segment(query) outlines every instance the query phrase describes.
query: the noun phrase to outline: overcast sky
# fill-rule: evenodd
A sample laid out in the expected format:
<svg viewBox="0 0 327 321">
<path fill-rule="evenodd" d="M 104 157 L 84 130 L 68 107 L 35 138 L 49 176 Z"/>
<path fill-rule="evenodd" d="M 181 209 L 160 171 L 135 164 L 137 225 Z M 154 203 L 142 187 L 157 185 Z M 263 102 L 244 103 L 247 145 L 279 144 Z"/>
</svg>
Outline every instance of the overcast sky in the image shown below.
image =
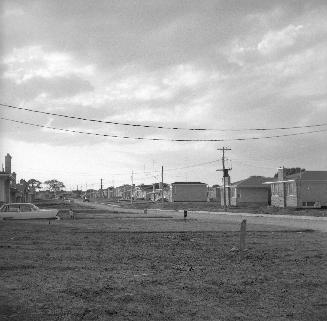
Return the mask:
<svg viewBox="0 0 327 321">
<path fill-rule="evenodd" d="M 327 123 L 327 1 L 202 0 L 186 1 L 167 0 L 119 1 L 37 0 L 3 0 L 1 11 L 1 99 L 0 103 L 44 111 L 102 120 L 157 126 L 222 129 L 266 128 L 298 126 Z M 105 186 L 130 183 L 132 170 L 135 184 L 157 181 L 163 164 L 165 171 L 165 181 L 200 181 L 210 184 L 221 183 L 221 173 L 215 171 L 221 167 L 221 152 L 216 149 L 227 145 L 232 150 L 226 153 L 232 161 L 231 179 L 235 181 L 253 175 L 273 176 L 278 166 L 299 167 L 314 170 L 327 170 L 326 132 L 279 138 L 242 141 L 229 141 L 234 138 L 275 135 L 316 130 L 327 130 L 327 126 L 299 129 L 262 132 L 236 131 L 186 131 L 111 125 L 63 118 L 0 107 L 1 117 L 59 128 L 122 136 L 170 139 L 228 139 L 226 142 L 192 142 L 148 141 L 81 135 L 28 126 L 1 120 L 1 163 L 7 151 L 13 156 L 13 170 L 17 172 L 18 178 L 35 178 L 42 181 L 53 178 L 63 181 L 67 187 L 98 188 L 103 177 Z"/>
</svg>

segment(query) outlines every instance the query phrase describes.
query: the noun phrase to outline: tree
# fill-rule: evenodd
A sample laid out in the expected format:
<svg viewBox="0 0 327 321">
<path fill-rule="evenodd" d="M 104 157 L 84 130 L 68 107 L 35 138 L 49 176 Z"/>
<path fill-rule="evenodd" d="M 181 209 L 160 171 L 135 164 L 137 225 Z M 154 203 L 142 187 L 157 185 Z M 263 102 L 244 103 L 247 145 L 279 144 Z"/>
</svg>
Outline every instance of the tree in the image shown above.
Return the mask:
<svg viewBox="0 0 327 321">
<path fill-rule="evenodd" d="M 39 181 L 35 179 L 31 179 L 27 181 L 28 188 L 32 191 L 37 191 L 41 189 L 41 184 L 43 184 Z"/>
<path fill-rule="evenodd" d="M 287 176 L 299 173 L 305 171 L 305 169 L 297 167 L 295 168 L 284 168 L 285 172 L 286 177 Z M 275 173 L 274 178 L 277 178 L 278 177 L 278 173 L 279 172 Z"/>
<path fill-rule="evenodd" d="M 51 179 L 53 180 L 48 180 L 43 183 L 48 186 L 49 190 L 54 192 L 55 194 L 60 191 L 64 188 L 65 188 L 65 185 L 61 182 L 55 179 Z"/>
</svg>

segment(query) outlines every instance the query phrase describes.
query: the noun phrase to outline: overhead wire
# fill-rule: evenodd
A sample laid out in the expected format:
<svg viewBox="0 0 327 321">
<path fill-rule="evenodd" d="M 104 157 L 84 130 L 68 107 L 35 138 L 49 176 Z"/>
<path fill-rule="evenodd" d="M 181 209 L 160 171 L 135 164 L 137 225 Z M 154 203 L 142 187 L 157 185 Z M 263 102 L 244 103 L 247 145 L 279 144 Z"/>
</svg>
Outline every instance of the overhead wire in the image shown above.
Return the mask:
<svg viewBox="0 0 327 321">
<path fill-rule="evenodd" d="M 162 126 L 148 125 L 133 123 L 126 122 L 108 121 L 96 119 L 81 117 L 58 113 L 48 112 L 35 109 L 26 108 L 7 104 L 1 103 L 0 102 L 0 106 L 12 109 L 42 114 L 60 117 L 79 120 L 92 122 L 99 123 L 115 125 L 124 126 L 147 128 L 159 129 L 172 130 L 197 131 L 214 131 L 229 132 L 252 131 L 265 131 L 284 130 L 299 129 L 319 127 L 326 126 L 327 123 L 323 123 L 307 125 L 299 126 L 280 127 L 264 128 L 239 128 L 235 129 L 211 128 L 194 128 L 176 127 Z"/>
<path fill-rule="evenodd" d="M 142 137 L 122 136 L 110 134 L 104 134 L 92 132 L 88 132 L 76 130 L 61 128 L 27 122 L 11 119 L 4 117 L 0 117 L 0 119 L 12 122 L 26 125 L 36 127 L 54 130 L 59 131 L 72 133 L 83 134 L 93 136 L 114 138 L 121 139 L 141 140 L 152 141 L 158 141 L 181 142 L 219 142 L 242 141 L 269 139 L 287 137 L 303 135 L 316 133 L 327 132 L 327 129 L 317 130 L 284 134 L 265 136 L 241 137 L 237 138 L 217 139 L 174 139 L 156 138 Z"/>
</svg>

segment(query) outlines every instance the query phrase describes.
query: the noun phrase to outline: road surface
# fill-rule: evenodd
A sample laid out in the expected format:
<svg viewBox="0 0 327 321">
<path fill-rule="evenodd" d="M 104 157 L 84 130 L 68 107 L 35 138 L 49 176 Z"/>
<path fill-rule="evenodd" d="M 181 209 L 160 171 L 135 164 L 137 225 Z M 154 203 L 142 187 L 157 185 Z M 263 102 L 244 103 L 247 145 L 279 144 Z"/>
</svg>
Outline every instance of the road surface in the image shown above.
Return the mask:
<svg viewBox="0 0 327 321">
<path fill-rule="evenodd" d="M 191 218 L 199 220 L 228 222 L 239 223 L 244 219 L 246 219 L 248 224 L 261 225 L 270 225 L 300 230 L 304 229 L 313 230 L 324 232 L 327 232 L 327 217 L 313 217 L 301 216 L 279 215 L 245 213 L 217 212 L 194 211 L 189 211 L 186 218 Z M 90 207 L 91 207 L 103 210 L 107 210 L 121 214 L 133 214 L 137 217 L 139 215 L 144 215 L 144 211 L 139 209 L 128 209 L 110 205 L 95 203 L 96 202 L 85 203 L 87 202 L 74 201 Z M 154 215 L 167 216 L 175 218 L 179 218 L 183 217 L 183 211 L 164 210 L 156 209 L 149 209 L 146 215 Z"/>
</svg>

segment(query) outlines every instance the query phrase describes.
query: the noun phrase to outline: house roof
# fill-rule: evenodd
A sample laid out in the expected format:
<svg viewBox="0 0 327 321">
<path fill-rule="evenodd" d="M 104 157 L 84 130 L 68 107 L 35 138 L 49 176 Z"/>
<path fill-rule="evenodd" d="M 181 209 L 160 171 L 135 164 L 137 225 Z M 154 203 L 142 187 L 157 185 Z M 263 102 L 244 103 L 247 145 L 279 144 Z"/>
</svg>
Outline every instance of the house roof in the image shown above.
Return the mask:
<svg viewBox="0 0 327 321">
<path fill-rule="evenodd" d="M 266 182 L 266 184 L 269 184 L 285 182 L 297 180 L 308 181 L 327 181 L 327 171 L 301 171 L 303 172 L 292 174 L 293 175 L 288 175 L 282 180 L 278 180 L 278 178 L 271 179 L 271 180 Z"/>
<path fill-rule="evenodd" d="M 286 178 L 286 180 L 298 179 L 305 180 L 327 180 L 327 171 L 302 171 L 301 173 L 291 174 L 293 175 L 288 175 Z"/>
<path fill-rule="evenodd" d="M 153 189 L 153 185 L 139 185 L 138 187 L 143 191 L 152 191 Z"/>
<path fill-rule="evenodd" d="M 199 182 L 175 182 L 171 184 L 176 184 L 176 185 L 178 184 L 185 185 L 189 185 L 193 184 L 191 185 L 197 184 L 202 185 L 206 185 L 205 183 Z"/>
<path fill-rule="evenodd" d="M 239 181 L 232 183 L 231 186 L 244 187 L 248 188 L 253 187 L 267 188 L 267 186 L 262 183 L 273 180 L 273 178 L 269 178 L 261 176 L 250 176 L 249 178 Z"/>
</svg>

